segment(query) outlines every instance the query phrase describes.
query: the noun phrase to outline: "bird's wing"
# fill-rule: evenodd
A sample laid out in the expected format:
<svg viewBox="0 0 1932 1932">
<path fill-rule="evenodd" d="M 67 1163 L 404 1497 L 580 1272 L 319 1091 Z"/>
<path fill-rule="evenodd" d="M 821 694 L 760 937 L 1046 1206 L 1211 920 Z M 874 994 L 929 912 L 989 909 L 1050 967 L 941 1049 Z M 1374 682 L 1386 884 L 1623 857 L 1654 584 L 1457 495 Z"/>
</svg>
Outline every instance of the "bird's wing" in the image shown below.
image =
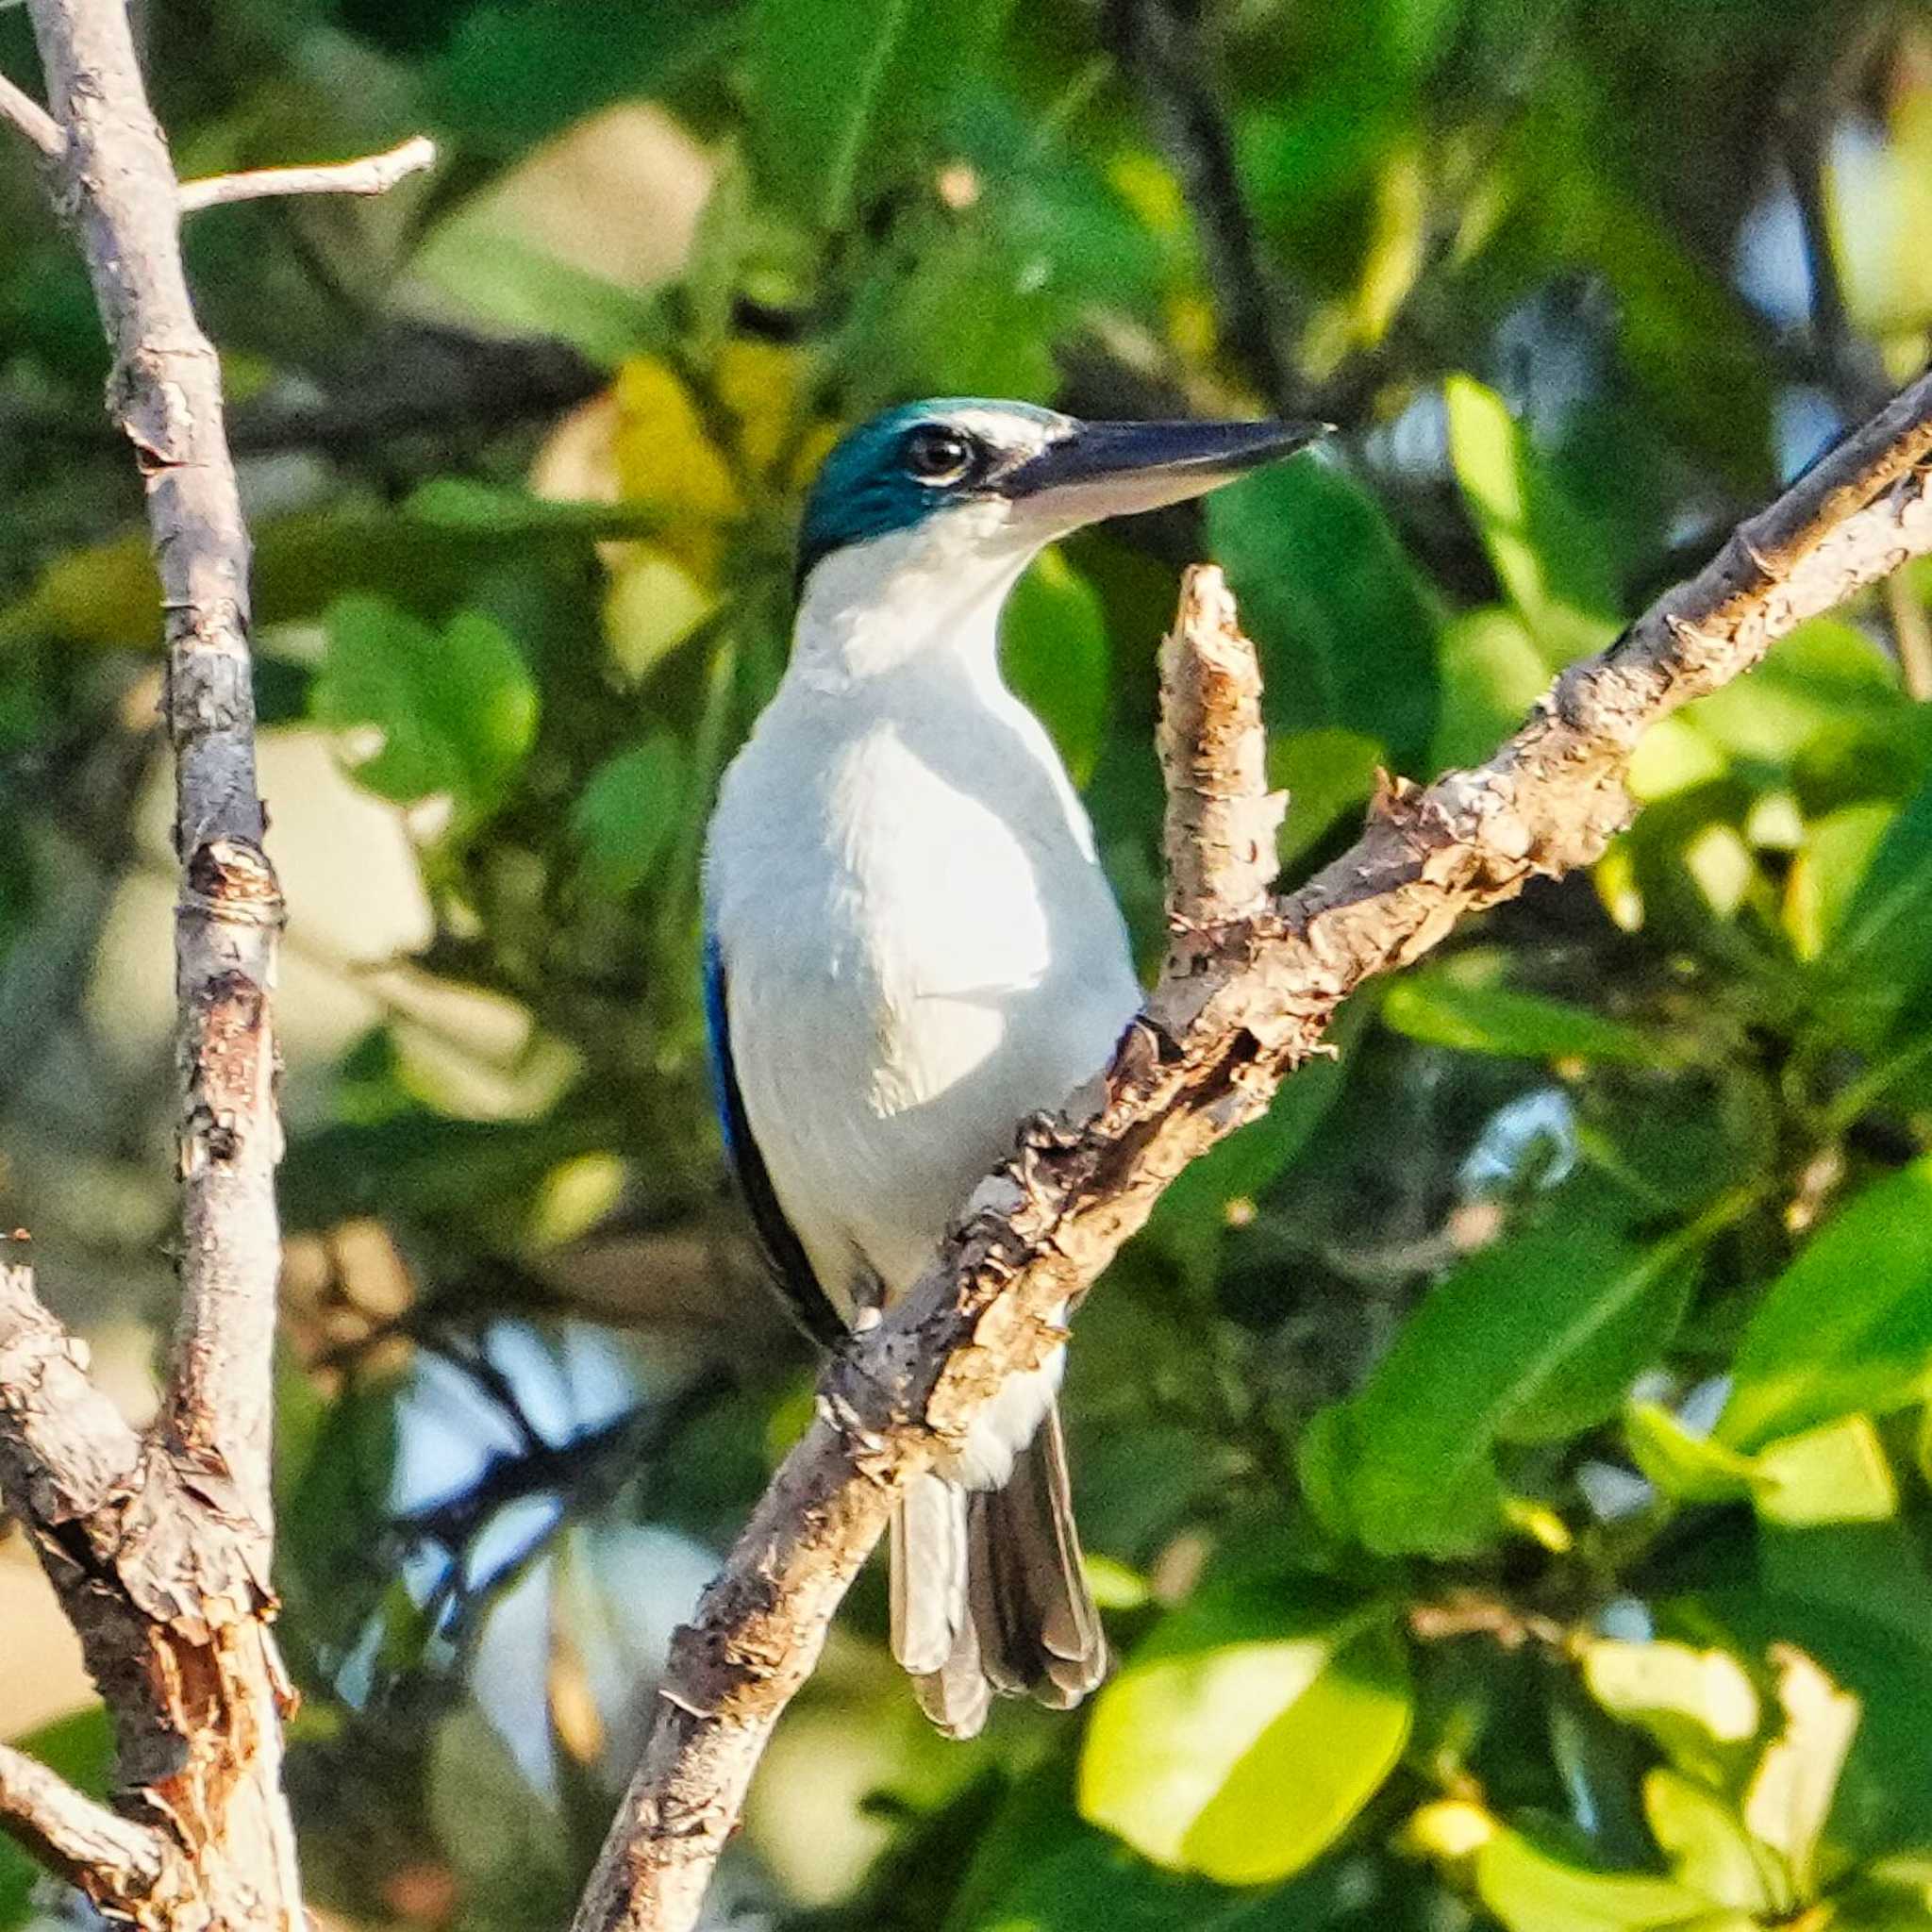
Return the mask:
<svg viewBox="0 0 1932 1932">
<path fill-rule="evenodd" d="M 716 937 L 708 935 L 705 947 L 705 990 L 715 1103 L 728 1160 L 749 1211 L 768 1272 L 796 1320 L 816 1341 L 833 1347 L 848 1336 L 848 1328 L 819 1282 L 804 1246 L 784 1213 L 753 1135 L 735 1072 L 730 1040 L 724 963 Z"/>
</svg>

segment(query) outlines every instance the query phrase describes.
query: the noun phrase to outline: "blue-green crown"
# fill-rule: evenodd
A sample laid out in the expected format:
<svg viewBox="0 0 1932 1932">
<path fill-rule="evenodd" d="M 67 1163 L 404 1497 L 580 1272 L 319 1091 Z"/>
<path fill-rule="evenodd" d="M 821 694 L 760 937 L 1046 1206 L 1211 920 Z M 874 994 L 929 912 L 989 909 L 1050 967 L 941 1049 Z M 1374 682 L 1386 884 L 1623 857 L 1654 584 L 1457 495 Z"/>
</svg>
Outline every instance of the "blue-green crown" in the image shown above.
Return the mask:
<svg viewBox="0 0 1932 1932">
<path fill-rule="evenodd" d="M 1051 411 L 1022 403 L 957 396 L 915 402 L 878 414 L 848 432 L 827 455 L 808 495 L 800 530 L 796 574 L 800 584 L 817 561 L 837 549 L 914 525 L 946 506 L 984 493 L 983 482 L 970 475 L 954 484 L 935 486 L 920 480 L 905 461 L 908 436 L 924 425 L 941 424 L 961 410 L 992 410 L 1046 426 L 1063 421 Z"/>
</svg>

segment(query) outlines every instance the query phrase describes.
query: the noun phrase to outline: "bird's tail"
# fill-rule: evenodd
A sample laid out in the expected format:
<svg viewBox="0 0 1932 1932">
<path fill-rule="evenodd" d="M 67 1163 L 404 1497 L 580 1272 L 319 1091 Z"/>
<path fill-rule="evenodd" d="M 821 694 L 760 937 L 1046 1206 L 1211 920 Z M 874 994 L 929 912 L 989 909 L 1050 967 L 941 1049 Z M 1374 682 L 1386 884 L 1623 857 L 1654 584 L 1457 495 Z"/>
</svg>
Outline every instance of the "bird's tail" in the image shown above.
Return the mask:
<svg viewBox="0 0 1932 1932">
<path fill-rule="evenodd" d="M 1007 1486 L 996 1491 L 968 1491 L 943 1476 L 928 1474 L 915 1479 L 894 1513 L 891 1540 L 892 1650 L 913 1678 L 919 1704 L 938 1727 L 954 1737 L 968 1738 L 982 1728 L 991 1694 L 1030 1695 L 1051 1707 L 1070 1708 L 1098 1685 L 1107 1671 L 1108 1652 L 1098 1612 L 1085 1579 L 1058 1410 L 1050 1407 L 1038 1432 L 1016 1460 Z"/>
</svg>

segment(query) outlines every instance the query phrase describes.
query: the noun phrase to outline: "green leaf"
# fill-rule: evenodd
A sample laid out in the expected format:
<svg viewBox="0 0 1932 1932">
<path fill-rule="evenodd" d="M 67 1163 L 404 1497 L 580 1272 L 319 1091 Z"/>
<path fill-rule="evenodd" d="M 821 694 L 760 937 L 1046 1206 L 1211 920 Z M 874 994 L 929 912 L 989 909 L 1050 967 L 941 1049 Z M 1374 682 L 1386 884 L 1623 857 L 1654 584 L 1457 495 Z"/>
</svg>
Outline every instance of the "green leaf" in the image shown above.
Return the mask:
<svg viewBox="0 0 1932 1932">
<path fill-rule="evenodd" d="M 729 6 L 692 3 L 616 10 L 559 7 L 543 0 L 494 0 L 461 11 L 449 50 L 430 67 L 428 76 L 444 132 L 460 137 L 468 153 L 510 158 L 575 121 L 612 102 L 674 87 L 723 54 L 743 31 L 742 18 Z"/>
<path fill-rule="evenodd" d="M 1607 644 L 1618 630 L 1618 598 L 1602 546 L 1510 417 L 1501 396 L 1466 375 L 1451 375 L 1444 388 L 1451 459 L 1463 494 L 1503 588 L 1552 667 Z"/>
<path fill-rule="evenodd" d="M 1891 735 L 1909 728 L 1913 708 L 1899 687 L 1897 668 L 1881 648 L 1856 625 L 1835 617 L 1808 621 L 1774 646 L 1756 672 L 1707 695 L 1684 714 L 1699 732 L 1739 757 L 1787 766 L 1822 740 L 1857 728 L 1860 735 Z"/>
<path fill-rule="evenodd" d="M 970 1859 L 944 1913 L 943 1932 L 1086 1932 L 1098 1924 L 1112 1932 L 1238 1931 L 1241 1901 L 1206 1880 L 1157 1867 L 1079 1816 L 1067 1785 L 1065 1759 L 1056 1757 L 1014 1783 L 989 1821 L 977 1821 L 965 1844 Z M 896 1855 L 919 1857 L 917 1876 L 900 1881 L 879 1923 L 929 1924 L 932 1919 L 908 1915 L 920 1907 L 918 1891 L 929 1877 L 942 1884 L 945 1874 L 916 1837 L 908 1847 L 903 1837 Z M 956 1863 L 961 1853 L 947 1845 Z"/>
<path fill-rule="evenodd" d="M 1815 1234 L 1759 1302 L 1736 1357 L 1733 1391 L 1717 1426 L 1720 1441 L 1746 1450 L 1857 1411 L 1884 1414 L 1932 1394 L 1932 1157 L 1926 1157 L 1864 1190 Z"/>
<path fill-rule="evenodd" d="M 1674 1880 L 1595 1870 L 1553 1848 L 1539 1844 L 1520 1831 L 1502 1830 L 1486 1841 L 1476 1853 L 1474 1869 L 1480 1899 L 1511 1932 L 1631 1932 L 1685 1924 L 1708 1912 L 1709 1901 Z"/>
<path fill-rule="evenodd" d="M 1292 1594 L 1281 1581 L 1248 1580 L 1208 1589 L 1165 1619 L 1097 1700 L 1081 1757 L 1078 1790 L 1081 1815 L 1118 1834 L 1149 1858 L 1235 1885 L 1276 1880 L 1301 1869 L 1333 1841 L 1383 1782 L 1406 1741 L 1413 1710 L 1407 1663 L 1385 1606 Z"/>
<path fill-rule="evenodd" d="M 1059 383 L 1050 346 L 1073 291 L 1022 250 L 983 204 L 943 221 L 929 212 L 900 224 L 898 255 L 878 261 L 852 297 L 850 316 L 838 342 L 838 360 L 850 371 L 849 406 L 859 412 L 918 393 L 1000 395 L 1044 402 Z"/>
<path fill-rule="evenodd" d="M 1715 1441 L 1686 1430 L 1668 1410 L 1652 1402 L 1633 1403 L 1624 1414 L 1624 1437 L 1641 1472 L 1667 1497 L 1686 1503 L 1722 1503 L 1746 1500 L 1751 1496 L 1754 1466 L 1750 1458 Z"/>
<path fill-rule="evenodd" d="M 1158 1202 L 1146 1232 L 1205 1293 L 1211 1286 L 1232 1203 L 1253 1204 L 1306 1147 L 1341 1095 L 1346 1081 L 1347 1052 L 1367 1020 L 1371 1008 L 1360 1003 L 1345 1007 L 1328 1034 L 1336 1054 L 1308 1060 L 1286 1082 L 1267 1112 L 1181 1170 Z"/>
<path fill-rule="evenodd" d="M 1472 976 L 1459 962 L 1410 972 L 1389 986 L 1381 1007 L 1385 1024 L 1412 1040 L 1466 1051 L 1542 1059 L 1577 1059 L 1654 1065 L 1669 1057 L 1660 1043 L 1644 1033 L 1562 1000 L 1487 983 Z"/>
<path fill-rule="evenodd" d="M 1927 783 L 1895 817 L 1866 866 L 1823 964 L 1837 988 L 1847 988 L 1889 1011 L 1932 970 L 1932 783 Z"/>
<path fill-rule="evenodd" d="M 1643 1807 L 1647 1822 L 1680 1883 L 1717 1905 L 1747 1913 L 1783 1913 L 1793 1904 L 1789 1878 L 1773 1854 L 1753 1840 L 1729 1805 L 1707 1787 L 1674 1771 L 1657 1766 L 1644 1775 Z"/>
<path fill-rule="evenodd" d="M 929 132 L 939 105 L 955 90 L 984 69 L 1012 0 L 757 0 L 751 23 L 752 153 L 762 180 L 784 205 L 828 232 L 842 227 L 873 191 L 900 141 Z"/>
<path fill-rule="evenodd" d="M 663 525 L 662 512 L 648 504 L 556 500 L 463 476 L 430 477 L 410 494 L 403 509 L 412 521 L 441 530 L 487 535 L 507 540 L 552 534 L 581 537 L 596 541 L 644 538 L 656 534 Z"/>
<path fill-rule="evenodd" d="M 1001 660 L 1007 682 L 1044 724 L 1076 785 L 1084 785 L 1091 774 L 1106 737 L 1110 692 L 1110 662 L 1107 629 L 1100 600 L 1091 585 L 1057 550 L 1048 550 L 1021 579 L 1008 602 L 1001 624 Z"/>
<path fill-rule="evenodd" d="M 382 595 L 419 614 L 443 615 L 473 594 L 478 569 L 512 555 L 525 556 L 539 539 L 568 553 L 587 551 L 591 531 L 551 525 L 515 529 L 420 521 L 408 514 L 354 505 L 262 521 L 256 528 L 253 576 L 254 617 L 258 627 L 314 618 L 336 598 L 358 591 Z M 145 537 L 130 537 L 63 552 L 43 569 L 26 596 L 0 613 L 0 647 L 40 635 L 87 644 L 159 649 L 159 591 Z"/>
<path fill-rule="evenodd" d="M 1502 1496 L 1491 1456 L 1498 1442 L 1556 1440 L 1615 1412 L 1633 1378 L 1668 1344 L 1690 1291 L 1692 1268 L 1673 1246 L 1641 1247 L 1570 1194 L 1556 1197 L 1568 1210 L 1473 1256 L 1438 1287 L 1410 1317 L 1387 1356 L 1351 1404 L 1358 1459 L 1347 1481 L 1348 1508 L 1368 1547 L 1382 1554 L 1468 1555 L 1500 1533 Z"/>
<path fill-rule="evenodd" d="M 572 809 L 572 830 L 581 845 L 580 875 L 592 890 L 609 897 L 624 897 L 649 877 L 690 803 L 682 749 L 671 733 L 659 730 L 631 749 L 608 760 L 591 774 Z"/>
<path fill-rule="evenodd" d="M 1754 1494 L 1760 1515 L 1768 1522 L 1793 1528 L 1833 1524 L 1886 1521 L 1897 1513 L 1898 1495 L 1886 1453 L 1869 1418 L 1861 1414 L 1771 1442 L 1755 1458 Z"/>
<path fill-rule="evenodd" d="M 1782 914 L 1784 925 L 1799 958 L 1816 961 L 1842 926 L 1875 854 L 1898 813 L 1892 806 L 1867 802 L 1845 807 L 1808 822 L 1787 880 Z"/>
<path fill-rule="evenodd" d="M 1382 743 L 1340 727 L 1323 727 L 1276 738 L 1268 748 L 1268 775 L 1271 786 L 1288 792 L 1289 804 L 1276 846 L 1284 865 L 1319 842 L 1342 817 L 1362 811 L 1374 794 L 1377 774 L 1388 759 Z"/>
<path fill-rule="evenodd" d="M 325 619 L 327 651 L 310 690 L 311 712 L 321 724 L 356 736 L 344 749 L 351 771 L 367 789 L 402 804 L 447 793 L 462 819 L 476 816 L 496 803 L 534 740 L 538 699 L 528 669 L 511 639 L 493 620 L 476 611 L 460 611 L 438 632 L 384 599 L 358 596 L 338 599 Z"/>
<path fill-rule="evenodd" d="M 1414 770 L 1424 758 L 1436 729 L 1439 709 L 1438 624 L 1432 602 L 1380 508 L 1352 476 L 1329 460 L 1305 458 L 1275 465 L 1209 497 L 1206 514 L 1211 544 L 1240 601 L 1245 626 L 1262 653 L 1268 722 L 1274 731 L 1334 725 L 1385 746 L 1398 770 Z"/>
<path fill-rule="evenodd" d="M 1428 756 L 1432 772 L 1472 765 L 1489 758 L 1506 737 L 1522 723 L 1549 682 L 1549 667 L 1521 619 L 1506 608 L 1491 607 L 1460 613 L 1443 627 L 1441 645 L 1441 710 Z"/>
<path fill-rule="evenodd" d="M 1582 1651 L 1583 1678 L 1591 1697 L 1609 1713 L 1650 1733 L 1674 1765 L 1709 1782 L 1722 1783 L 1746 1761 L 1744 1750 L 1757 1735 L 1760 1719 L 1759 1700 L 1749 1674 L 1728 1652 L 1665 1640 L 1644 1643 L 1596 1638 Z"/>
</svg>

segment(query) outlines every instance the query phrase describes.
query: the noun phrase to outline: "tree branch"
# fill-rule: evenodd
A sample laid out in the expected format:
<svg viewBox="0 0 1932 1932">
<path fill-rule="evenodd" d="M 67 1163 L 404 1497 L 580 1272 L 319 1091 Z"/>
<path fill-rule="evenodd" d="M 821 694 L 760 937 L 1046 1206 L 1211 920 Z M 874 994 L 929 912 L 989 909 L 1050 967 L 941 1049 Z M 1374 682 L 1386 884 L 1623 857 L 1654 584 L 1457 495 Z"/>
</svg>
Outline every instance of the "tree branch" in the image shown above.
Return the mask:
<svg viewBox="0 0 1932 1932">
<path fill-rule="evenodd" d="M 0 1476 L 61 1597 L 115 1724 L 121 1803 L 177 1844 L 195 1875 L 195 1896 L 179 1916 L 207 1928 L 302 1928 L 292 1829 L 281 1790 L 281 1717 L 290 1695 L 270 1636 L 272 1362 L 279 1245 L 273 1181 L 281 1143 L 273 1095 L 276 1060 L 268 1008 L 282 901 L 262 846 L 247 625 L 248 543 L 225 432 L 217 358 L 193 315 L 178 249 L 178 183 L 145 96 L 124 0 L 28 0 L 61 147 L 53 167 L 56 205 L 76 231 L 113 356 L 108 407 L 131 441 L 145 488 L 169 651 L 164 711 L 176 767 L 176 850 L 183 865 L 175 952 L 183 1101 L 179 1138 L 184 1224 L 181 1305 L 161 1417 L 137 1438 L 87 1383 L 78 1351 L 33 1299 L 25 1270 L 9 1271 L 0 1309 L 0 1347 L 11 1352 L 0 1413 Z M 146 1925 L 174 1923 L 152 1899 L 113 1896 L 113 1873 L 98 1868 L 89 1888 Z"/>
<path fill-rule="evenodd" d="M 37 1858 L 102 1905 L 182 1893 L 189 1881 L 176 1851 L 160 1833 L 122 1817 L 79 1791 L 27 1755 L 0 1742 L 0 1825 Z"/>
<path fill-rule="evenodd" d="M 1163 642 L 1160 659 L 1162 706 L 1158 746 L 1169 800 L 1164 833 L 1170 928 L 1177 935 L 1208 930 L 1261 912 L 1276 871 L 1276 838 L 1288 800 L 1266 785 L 1266 741 L 1260 716 L 1261 679 L 1257 653 L 1240 630 L 1235 605 L 1219 569 L 1202 565 L 1185 575 L 1175 625 Z"/>
<path fill-rule="evenodd" d="M 1051 1317 L 1090 1287 L 1181 1167 L 1264 1109 L 1283 1076 L 1313 1053 L 1341 1001 L 1371 975 L 1405 964 L 1436 944 L 1465 916 L 1598 856 L 1630 812 L 1623 780 L 1638 739 L 1657 719 L 1750 669 L 1774 640 L 1932 548 L 1932 376 L 1900 396 L 1731 540 L 1707 569 L 1662 598 L 1607 652 L 1564 672 L 1523 727 L 1485 764 L 1421 787 L 1388 783 L 1357 846 L 1295 893 L 1215 931 L 1181 933 L 1159 983 L 1108 1071 L 1105 1102 L 1089 1120 L 1029 1124 L 1012 1158 L 976 1191 L 921 1287 L 824 1373 L 817 1420 L 774 1476 L 726 1563 L 675 1641 L 648 1742 L 579 1909 L 575 1932 L 683 1932 L 692 1924 L 774 1721 L 813 1667 L 839 1601 L 883 1529 L 899 1489 L 942 1447 L 955 1446 L 1009 1373 L 1035 1365 L 1058 1340 Z M 1183 625 L 1208 633 L 1169 658 L 1170 734 L 1188 729 L 1190 663 L 1232 647 L 1217 586 L 1196 580 L 1183 598 Z M 1198 703 L 1203 741 L 1169 762 L 1170 774 L 1227 768 L 1208 744 L 1229 714 Z M 1176 892 L 1181 908 L 1220 889 L 1219 867 L 1191 859 L 1197 881 Z M 1252 729 L 1233 731 L 1234 767 L 1252 773 Z M 1177 800 L 1171 823 L 1195 815 L 1194 805 Z"/>
<path fill-rule="evenodd" d="M 210 208 L 259 199 L 317 194 L 380 195 L 404 179 L 433 165 L 438 153 L 432 141 L 418 135 L 382 154 L 337 163 L 266 168 L 202 178 L 179 184 L 178 207 L 184 216 Z"/>
<path fill-rule="evenodd" d="M 64 151 L 65 140 L 59 125 L 45 109 L 15 83 L 0 75 L 0 119 L 11 125 L 30 142 L 47 161 L 58 160 Z"/>
</svg>

